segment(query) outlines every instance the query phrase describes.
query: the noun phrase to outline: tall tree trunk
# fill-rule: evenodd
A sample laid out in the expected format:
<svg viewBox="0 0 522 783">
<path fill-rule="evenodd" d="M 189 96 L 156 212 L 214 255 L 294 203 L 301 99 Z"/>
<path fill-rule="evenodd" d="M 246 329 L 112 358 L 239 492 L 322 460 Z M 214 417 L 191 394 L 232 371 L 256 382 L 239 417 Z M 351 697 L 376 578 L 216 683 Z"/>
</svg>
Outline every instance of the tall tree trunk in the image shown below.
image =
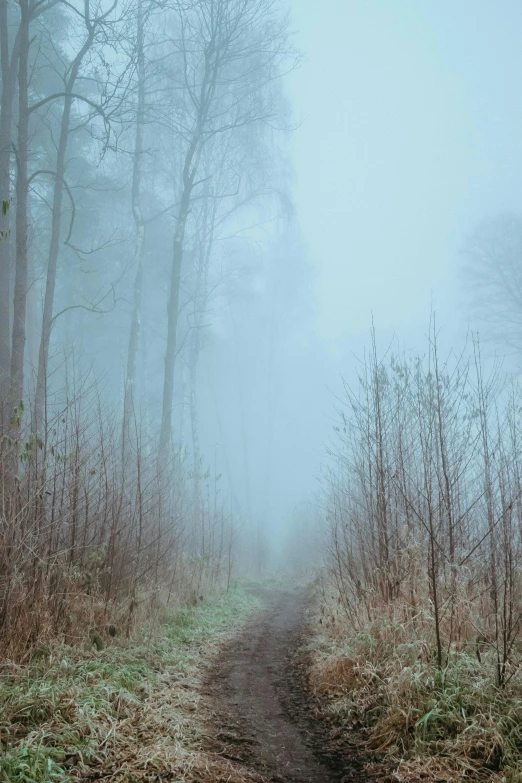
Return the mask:
<svg viewBox="0 0 522 783">
<path fill-rule="evenodd" d="M 172 440 L 172 410 L 174 386 L 174 373 L 176 356 L 180 285 L 186 227 L 196 175 L 199 166 L 202 149 L 202 131 L 205 126 L 217 82 L 219 68 L 215 58 L 209 56 L 209 48 L 216 49 L 215 40 L 213 40 L 205 51 L 205 67 L 199 90 L 199 103 L 191 138 L 185 157 L 182 176 L 182 192 L 174 239 L 171 279 L 168 306 L 168 324 L 162 409 L 159 451 L 160 460 L 166 456 Z M 211 34 L 215 36 L 215 29 Z"/>
<path fill-rule="evenodd" d="M 200 347 L 199 330 L 196 326 L 191 337 L 190 354 L 189 359 L 190 379 L 189 383 L 190 391 L 190 407 L 191 429 L 193 461 L 193 477 L 194 507 L 196 516 L 199 518 L 199 514 L 201 505 L 201 493 L 200 489 L 201 477 L 201 459 L 199 439 L 199 423 L 197 403 L 197 366 Z"/>
<path fill-rule="evenodd" d="M 57 266 L 61 228 L 62 206 L 65 176 L 66 155 L 68 142 L 70 119 L 73 100 L 73 91 L 80 67 L 83 59 L 93 43 L 95 31 L 95 25 L 89 22 L 89 4 L 87 0 L 86 4 L 85 21 L 87 28 L 87 37 L 81 49 L 76 56 L 73 61 L 70 73 L 65 85 L 64 104 L 60 127 L 60 135 L 58 144 L 54 182 L 51 231 L 42 322 L 42 329 L 39 352 L 38 368 L 35 405 L 35 431 L 40 431 L 44 422 L 44 411 L 46 394 L 49 347 L 53 321 L 54 296 L 56 284 Z"/>
<path fill-rule="evenodd" d="M 189 362 L 190 380 L 190 405 L 191 427 L 194 474 L 194 503 L 196 513 L 199 517 L 199 511 L 201 504 L 200 480 L 201 457 L 199 439 L 199 424 L 197 398 L 197 369 L 201 345 L 201 331 L 207 306 L 208 290 L 208 273 L 211 254 L 214 240 L 214 236 L 217 201 L 210 208 L 209 201 L 205 199 L 201 220 L 201 232 L 198 243 L 199 255 L 199 260 L 196 283 L 195 300 L 195 315 L 190 344 Z M 204 196 L 209 196 L 207 188 Z"/>
<path fill-rule="evenodd" d="M 0 56 L 2 83 L 2 89 L 0 109 L 0 302 L 0 399 L 5 401 L 9 387 L 10 363 L 10 278 L 11 244 L 9 232 L 10 226 L 9 206 L 11 193 L 10 180 L 12 107 L 18 47 L 16 42 L 11 57 L 9 51 L 8 4 L 7 0 L 0 0 Z M 0 424 L 2 414 L 0 410 Z"/>
<path fill-rule="evenodd" d="M 143 289 L 143 271 L 145 228 L 141 207 L 141 169 L 143 153 L 143 130 L 145 110 L 145 67 L 143 37 L 144 14 L 142 0 L 138 0 L 137 37 L 136 41 L 137 49 L 138 104 L 137 108 L 135 142 L 133 161 L 132 196 L 132 208 L 136 232 L 134 258 L 136 271 L 133 307 L 129 337 L 124 400 L 123 431 L 124 446 L 127 441 L 129 434 L 129 428 L 134 409 L 138 351 L 139 351 Z"/>
<path fill-rule="evenodd" d="M 160 434 L 159 453 L 160 459 L 164 458 L 168 453 L 172 438 L 172 409 L 174 389 L 174 375 L 177 341 L 177 333 L 181 271 L 183 259 L 186 225 L 190 209 L 192 193 L 201 150 L 201 130 L 204 125 L 206 114 L 206 107 L 202 99 L 190 144 L 185 155 L 182 178 L 183 185 L 174 238 L 170 288 L 167 313 L 168 321 L 162 408 L 162 417 Z M 201 89 L 202 97 L 207 89 L 208 72 L 207 68 Z"/>
<path fill-rule="evenodd" d="M 192 181 L 184 186 L 177 222 L 174 240 L 172 265 L 168 309 L 168 324 L 163 393 L 162 416 L 159 453 L 161 459 L 168 454 L 172 436 L 172 412 L 174 385 L 174 372 L 176 355 L 180 284 L 186 226 L 189 211 L 192 186 Z"/>
<path fill-rule="evenodd" d="M 273 452 L 275 421 L 275 389 L 274 382 L 275 376 L 274 372 L 275 350 L 276 327 L 275 306 L 275 296 L 273 298 L 270 317 L 268 341 L 268 358 L 266 372 L 266 377 L 268 384 L 267 405 L 268 421 L 266 425 L 266 443 L 263 498 L 260 519 L 264 525 L 267 526 L 271 508 L 271 495 L 273 471 Z"/>
<path fill-rule="evenodd" d="M 229 307 L 230 315 L 233 327 L 235 346 L 235 355 L 237 390 L 240 413 L 240 427 L 243 458 L 244 480 L 243 478 L 244 492 L 244 498 L 246 505 L 246 512 L 248 523 L 252 524 L 251 482 L 249 460 L 249 442 L 247 430 L 247 419 L 245 405 L 245 399 L 243 383 L 241 372 L 240 351 L 238 332 L 238 328 L 234 317 L 231 303 L 229 301 Z M 261 570 L 261 556 L 258 565 Z M 261 555 L 261 549 L 258 554 Z"/>
<path fill-rule="evenodd" d="M 29 28 L 30 15 L 29 0 L 20 0 L 20 52 L 18 74 L 18 98 L 19 104 L 18 119 L 16 196 L 16 257 L 11 365 L 11 404 L 16 406 L 23 398 L 23 371 L 26 334 L 27 272 L 28 232 L 28 122 L 29 118 L 28 99 L 28 82 Z"/>
<path fill-rule="evenodd" d="M 29 386 L 26 380 L 26 386 L 29 390 L 29 396 L 35 389 L 35 383 L 37 375 L 41 320 L 39 310 L 38 292 L 36 282 L 38 276 L 35 269 L 34 254 L 29 249 L 28 256 L 28 282 L 27 305 L 27 321 L 26 325 L 27 333 L 25 372 L 29 372 Z"/>
</svg>

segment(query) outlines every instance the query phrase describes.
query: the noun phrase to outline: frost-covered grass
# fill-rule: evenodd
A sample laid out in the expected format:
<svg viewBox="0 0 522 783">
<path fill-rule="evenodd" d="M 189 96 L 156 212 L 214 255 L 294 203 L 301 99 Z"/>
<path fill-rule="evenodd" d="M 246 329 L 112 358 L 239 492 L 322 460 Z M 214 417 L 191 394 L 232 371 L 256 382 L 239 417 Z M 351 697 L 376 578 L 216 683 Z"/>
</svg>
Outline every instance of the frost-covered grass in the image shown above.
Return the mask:
<svg viewBox="0 0 522 783">
<path fill-rule="evenodd" d="M 245 621 L 258 604 L 257 599 L 241 589 L 233 589 L 227 594 L 169 616 L 158 628 L 126 641 L 118 641 L 102 650 L 82 650 L 61 645 L 44 651 L 27 666 L 4 665 L 0 672 L 0 782 L 5 783 L 51 783 L 79 778 L 89 770 L 113 780 L 153 780 L 155 776 L 188 781 L 210 769 L 208 780 L 235 779 L 230 770 L 221 771 L 221 760 L 204 754 L 201 746 L 205 721 L 200 712 L 199 686 L 223 639 Z"/>
<path fill-rule="evenodd" d="M 522 668 L 514 666 L 504 688 L 497 687 L 494 679 L 495 663 L 493 653 L 483 649 L 478 657 L 474 646 L 450 650 L 445 668 L 437 668 L 435 645 L 425 626 L 417 621 L 402 621 L 383 611 L 380 618 L 354 631 L 341 612 L 325 611 L 328 606 L 323 600 L 312 622 L 312 637 L 309 647 L 311 658 L 311 685 L 322 701 L 324 713 L 344 735 L 360 742 L 369 752 L 368 773 L 380 780 L 456 782 L 461 781 L 482 781 L 490 783 L 522 783 Z"/>
<path fill-rule="evenodd" d="M 503 783 L 522 783 L 522 671 L 516 671 L 504 689 L 497 688 L 494 681 L 494 661 L 484 652 L 479 662 L 473 652 L 453 651 L 444 669 L 439 670 L 435 664 L 436 656 L 431 642 L 411 624 L 398 622 L 384 616 L 357 633 L 352 632 L 347 623 L 317 624 L 310 649 L 313 659 L 311 682 L 316 692 L 326 696 L 325 711 L 332 720 L 345 731 L 363 738 L 369 750 L 378 755 L 394 780 L 451 783 L 458 781 L 483 781 Z"/>
</svg>

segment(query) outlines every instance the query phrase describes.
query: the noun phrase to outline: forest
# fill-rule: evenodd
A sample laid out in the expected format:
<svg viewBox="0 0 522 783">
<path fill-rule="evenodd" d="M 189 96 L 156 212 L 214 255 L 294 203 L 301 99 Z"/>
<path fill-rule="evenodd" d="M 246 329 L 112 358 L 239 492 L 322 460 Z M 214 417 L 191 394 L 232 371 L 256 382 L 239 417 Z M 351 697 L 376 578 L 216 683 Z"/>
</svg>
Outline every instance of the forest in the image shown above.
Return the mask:
<svg viewBox="0 0 522 783">
<path fill-rule="evenodd" d="M 0 782 L 25 783 L 72 781 L 235 783 L 369 781 L 522 783 L 522 391 L 519 359 L 522 342 L 522 205 L 519 183 L 522 107 L 516 91 L 522 9 L 508 0 L 498 10 L 485 3 L 381 3 L 287 0 L 0 0 Z"/>
</svg>

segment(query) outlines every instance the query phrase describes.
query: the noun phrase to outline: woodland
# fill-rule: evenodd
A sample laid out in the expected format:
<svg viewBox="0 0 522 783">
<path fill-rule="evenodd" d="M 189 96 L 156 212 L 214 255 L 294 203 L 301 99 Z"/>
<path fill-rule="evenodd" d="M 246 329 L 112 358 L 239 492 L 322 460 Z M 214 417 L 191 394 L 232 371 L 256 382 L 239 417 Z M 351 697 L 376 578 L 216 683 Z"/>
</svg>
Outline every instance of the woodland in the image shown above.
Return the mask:
<svg viewBox="0 0 522 783">
<path fill-rule="evenodd" d="M 217 357 L 238 350 L 235 304 L 263 255 L 263 226 L 268 220 L 281 223 L 272 242 L 292 245 L 282 137 L 290 125 L 280 80 L 300 59 L 289 43 L 286 18 L 271 0 L 155 3 L 29 2 L 2 3 L 0 25 L 2 79 L 0 160 L 2 202 L 0 260 L 1 495 L 2 499 L 0 624 L 4 654 L 20 660 L 43 638 L 64 634 L 68 639 L 96 620 L 81 615 L 126 605 L 118 624 L 130 628 L 138 605 L 160 589 L 180 603 L 197 600 L 208 588 L 230 584 L 237 551 L 238 508 L 217 486 L 219 478 L 200 449 L 198 361 L 218 313 Z M 98 603 L 81 598 L 95 594 Z"/>
<path fill-rule="evenodd" d="M 295 119 L 284 85 L 302 62 L 285 6 L 270 0 L 0 0 L 0 781 L 26 783 L 74 780 L 239 782 L 361 780 L 522 782 L 522 396 L 518 371 L 498 357 L 520 349 L 522 221 L 514 212 L 484 220 L 467 241 L 463 270 L 476 328 L 447 351 L 435 307 L 427 319 L 422 348 L 415 352 L 394 337 L 384 349 L 374 326 L 361 356 L 335 371 L 343 377 L 340 393 L 330 393 L 329 431 L 318 466 L 318 484 L 284 521 L 271 519 L 273 495 L 291 473 L 284 440 L 308 436 L 304 396 L 314 374 L 324 386 L 311 288 L 313 279 L 295 210 L 289 141 L 302 120 Z M 285 415 L 273 412 L 286 394 Z"/>
</svg>

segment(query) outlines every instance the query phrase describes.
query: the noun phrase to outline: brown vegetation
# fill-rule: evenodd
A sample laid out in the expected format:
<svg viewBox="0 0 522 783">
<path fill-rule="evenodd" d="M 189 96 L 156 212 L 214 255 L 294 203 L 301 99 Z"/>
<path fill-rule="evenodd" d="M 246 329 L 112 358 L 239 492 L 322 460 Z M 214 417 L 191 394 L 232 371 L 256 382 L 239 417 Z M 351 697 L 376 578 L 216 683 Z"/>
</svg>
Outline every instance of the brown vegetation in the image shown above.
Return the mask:
<svg viewBox="0 0 522 783">
<path fill-rule="evenodd" d="M 393 762 L 398 779 L 460 780 L 464 778 L 519 780 L 522 757 L 520 726 L 522 715 L 522 461 L 520 433 L 521 392 L 516 383 L 503 383 L 498 367 L 486 371 L 478 340 L 467 357 L 465 352 L 441 362 L 433 323 L 425 357 L 414 359 L 391 356 L 379 361 L 375 345 L 362 370 L 358 392 L 346 391 L 346 406 L 341 410 L 340 443 L 329 479 L 326 499 L 330 529 L 329 568 L 331 583 L 325 590 L 317 627 L 322 640 L 312 684 L 333 696 L 332 709 L 350 729 L 363 732 L 369 747 Z"/>
<path fill-rule="evenodd" d="M 136 619 L 159 611 L 164 606 L 193 604 L 210 589 L 229 585 L 233 563 L 234 532 L 232 520 L 219 503 L 204 506 L 196 519 L 186 492 L 185 468 L 179 456 L 159 465 L 154 444 L 146 443 L 136 422 L 131 446 L 122 451 L 121 431 L 116 419 L 103 411 L 95 390 L 70 391 L 57 409 L 43 439 L 18 426 L 14 437 L 4 437 L 0 449 L 2 524 L 0 530 L 0 650 L 10 660 L 25 661 L 35 648 L 58 638 L 70 644 L 88 637 L 100 645 L 113 635 L 128 635 Z"/>
</svg>

